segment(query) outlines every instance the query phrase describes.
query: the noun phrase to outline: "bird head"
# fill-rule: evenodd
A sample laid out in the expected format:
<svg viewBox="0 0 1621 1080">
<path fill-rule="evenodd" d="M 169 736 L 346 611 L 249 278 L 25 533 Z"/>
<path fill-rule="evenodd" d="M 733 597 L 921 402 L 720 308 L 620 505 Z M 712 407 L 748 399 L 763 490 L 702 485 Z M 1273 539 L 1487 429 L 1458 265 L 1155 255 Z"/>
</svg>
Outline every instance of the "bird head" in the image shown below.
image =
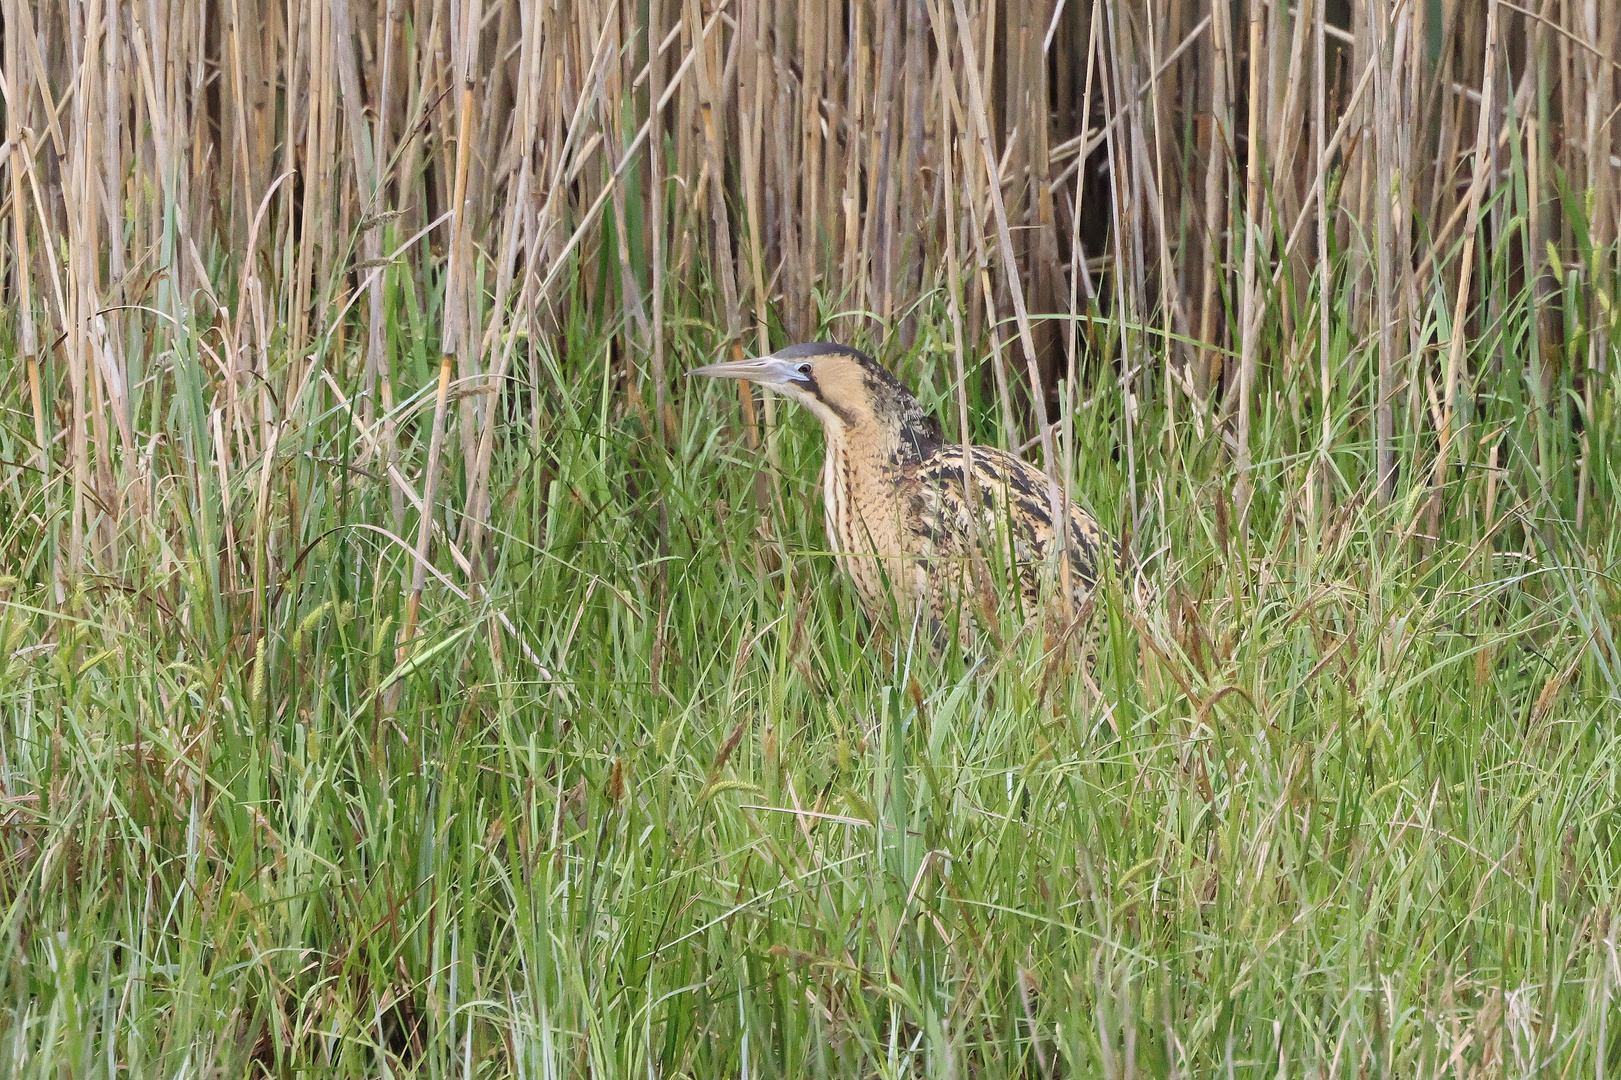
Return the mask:
<svg viewBox="0 0 1621 1080">
<path fill-rule="evenodd" d="M 745 380 L 759 384 L 795 400 L 819 419 L 829 439 L 876 439 L 892 458 L 917 460 L 940 440 L 939 428 L 908 389 L 872 358 L 854 348 L 830 343 L 809 343 L 790 346 L 764 357 L 719 363 L 693 369 L 688 374 Z"/>
</svg>

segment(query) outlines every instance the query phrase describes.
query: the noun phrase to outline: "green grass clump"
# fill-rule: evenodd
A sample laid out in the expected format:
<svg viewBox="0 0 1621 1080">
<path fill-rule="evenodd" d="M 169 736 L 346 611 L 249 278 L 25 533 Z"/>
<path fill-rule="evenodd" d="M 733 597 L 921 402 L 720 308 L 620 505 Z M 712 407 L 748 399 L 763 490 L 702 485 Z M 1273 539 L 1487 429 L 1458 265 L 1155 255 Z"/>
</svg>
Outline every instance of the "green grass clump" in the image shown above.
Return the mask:
<svg viewBox="0 0 1621 1080">
<path fill-rule="evenodd" d="M 1386 507 L 1371 497 L 1372 447 L 1356 401 L 1340 401 L 1327 457 L 1278 404 L 1257 413 L 1256 497 L 1242 530 L 1213 436 L 1154 410 L 1140 417 L 1134 491 L 1108 388 L 1076 420 L 1077 498 L 1132 541 L 1161 595 L 1139 613 L 1111 585 L 1099 610 L 1104 646 L 1091 683 L 1035 629 L 991 654 L 935 657 L 864 618 L 824 548 L 813 423 L 785 408 L 764 452 L 747 451 L 731 396 L 683 386 L 669 445 L 654 437 L 639 388 L 620 381 L 606 338 L 583 321 L 557 350 L 530 342 L 497 439 L 482 583 L 461 598 L 429 579 L 420 631 L 399 655 L 411 558 L 375 460 L 363 463 L 346 408 L 310 379 L 272 456 L 217 487 L 201 412 L 187 413 L 184 356 L 144 404 L 175 433 L 150 459 L 150 515 L 179 525 L 91 540 L 121 560 L 68 587 L 37 540 L 62 496 L 39 477 L 17 484 L 0 542 L 12 567 L 0 591 L 0 1057 L 8 1074 L 803 1076 L 1274 1075 L 1607 1075 L 1621 1064 L 1615 1031 L 1618 737 L 1616 523 L 1596 513 L 1581 528 L 1512 440 L 1535 438 L 1522 404 L 1469 430 L 1504 440 L 1499 467 L 1403 478 Z M 949 401 L 939 322 L 917 349 L 887 353 L 937 407 Z M 1614 460 L 1613 390 L 1586 430 L 1593 461 Z M 677 335 L 678 367 L 709 351 L 701 324 Z M 420 356 L 398 379 L 431 386 L 433 368 Z M 464 505 L 452 466 L 443 505 Z"/>
</svg>

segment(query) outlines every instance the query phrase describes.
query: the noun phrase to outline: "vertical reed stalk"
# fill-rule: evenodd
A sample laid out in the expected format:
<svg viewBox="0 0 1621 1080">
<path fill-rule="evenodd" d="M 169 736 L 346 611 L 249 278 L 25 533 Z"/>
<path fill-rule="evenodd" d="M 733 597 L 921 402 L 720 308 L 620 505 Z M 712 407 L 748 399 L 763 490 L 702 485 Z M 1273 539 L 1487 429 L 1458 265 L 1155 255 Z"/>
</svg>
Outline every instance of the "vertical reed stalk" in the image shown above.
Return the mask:
<svg viewBox="0 0 1621 1080">
<path fill-rule="evenodd" d="M 1444 400 L 1437 455 L 1432 482 L 1438 486 L 1443 482 L 1454 432 L 1457 391 L 1464 360 L 1466 318 L 1474 271 L 1476 237 L 1479 231 L 1481 199 L 1493 168 L 1494 155 L 1490 143 L 1498 46 L 1499 0 L 1490 0 L 1487 11 L 1486 40 L 1480 111 L 1473 157 L 1473 169 L 1467 195 L 1462 251 L 1458 265 L 1458 283 L 1454 301 L 1443 388 Z"/>
<path fill-rule="evenodd" d="M 427 460 L 423 476 L 422 503 L 407 611 L 399 643 L 399 658 L 402 663 L 415 634 L 426 576 L 444 434 L 451 369 L 456 356 L 468 350 L 467 305 L 463 291 L 466 287 L 466 250 L 469 244 L 466 195 L 472 152 L 470 136 L 474 111 L 473 61 L 480 22 L 478 0 L 471 0 L 459 38 L 460 54 L 456 59 L 455 75 L 460 87 L 451 226 L 450 255 L 446 286 L 438 378 Z"/>
<path fill-rule="evenodd" d="M 1236 393 L 1238 414 L 1236 458 L 1237 480 L 1235 495 L 1239 510 L 1240 532 L 1246 531 L 1253 488 L 1251 473 L 1251 418 L 1258 361 L 1260 321 L 1264 300 L 1258 295 L 1257 246 L 1264 218 L 1260 146 L 1261 54 L 1264 7 L 1256 0 L 1251 0 L 1248 57 L 1249 73 L 1245 203 L 1243 208 L 1244 244 L 1240 317 L 1240 370 Z"/>
</svg>

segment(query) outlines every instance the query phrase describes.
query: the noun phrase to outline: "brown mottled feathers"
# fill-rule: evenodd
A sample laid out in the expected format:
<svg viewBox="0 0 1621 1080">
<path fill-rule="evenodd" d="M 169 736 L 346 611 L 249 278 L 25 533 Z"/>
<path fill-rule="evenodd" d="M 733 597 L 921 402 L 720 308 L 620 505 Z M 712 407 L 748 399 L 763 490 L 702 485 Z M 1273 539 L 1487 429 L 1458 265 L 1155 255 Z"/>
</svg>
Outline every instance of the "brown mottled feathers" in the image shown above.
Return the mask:
<svg viewBox="0 0 1621 1080">
<path fill-rule="evenodd" d="M 918 466 L 913 477 L 923 512 L 918 519 L 919 540 L 935 559 L 962 559 L 977 527 L 981 549 L 1011 553 L 1011 567 L 1017 575 L 1024 601 L 1033 608 L 1040 591 L 1039 574 L 1047 567 L 1055 568 L 1059 533 L 1053 526 L 1048 479 L 1039 469 L 1003 451 L 987 447 L 970 447 L 978 518 L 970 523 L 972 508 L 965 476 L 963 447 L 959 444 L 941 446 Z M 1096 521 L 1072 502 L 1069 508 L 1069 553 L 1074 601 L 1079 607 L 1096 586 L 1101 550 L 1118 561 L 1118 546 L 1104 537 Z"/>
<path fill-rule="evenodd" d="M 875 615 L 897 601 L 908 616 L 917 614 L 920 601 L 937 631 L 956 621 L 966 625 L 973 612 L 972 600 L 987 571 L 993 580 L 1015 584 L 1025 616 L 1034 613 L 1057 586 L 1058 564 L 1047 477 L 1040 470 L 1000 449 L 972 446 L 973 501 L 966 480 L 964 448 L 958 443 L 930 446 L 917 461 L 891 465 L 882 477 L 869 476 L 838 447 L 829 446 L 829 467 L 851 474 L 849 491 L 828 494 L 829 533 L 869 612 Z M 1096 586 L 1102 556 L 1118 561 L 1119 551 L 1090 515 L 1072 503 L 1069 512 L 1070 575 L 1073 610 L 1081 611 Z M 857 517 L 849 503 L 865 504 Z"/>
</svg>

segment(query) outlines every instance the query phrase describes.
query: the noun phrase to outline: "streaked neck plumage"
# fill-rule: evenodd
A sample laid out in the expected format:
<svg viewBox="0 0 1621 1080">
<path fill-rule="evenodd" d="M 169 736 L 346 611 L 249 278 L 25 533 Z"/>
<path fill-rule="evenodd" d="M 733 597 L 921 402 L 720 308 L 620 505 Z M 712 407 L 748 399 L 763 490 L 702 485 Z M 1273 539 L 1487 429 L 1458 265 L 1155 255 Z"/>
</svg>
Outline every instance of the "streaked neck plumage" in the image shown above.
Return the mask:
<svg viewBox="0 0 1621 1080">
<path fill-rule="evenodd" d="M 898 516 L 904 503 L 895 496 L 911 468 L 923 462 L 939 445 L 938 429 L 913 396 L 891 378 L 886 385 L 868 385 L 869 394 L 855 399 L 859 405 L 843 405 L 848 398 L 816 401 L 809 407 L 822 423 L 826 445 L 823 475 L 823 495 L 829 538 L 835 550 L 848 557 L 861 554 L 902 555 L 904 544 Z M 845 567 L 865 594 L 881 595 L 885 571 L 865 560 L 845 561 Z"/>
<path fill-rule="evenodd" d="M 813 385 L 809 394 L 800 397 L 803 404 L 818 418 L 823 428 L 830 455 L 848 455 L 862 467 L 894 468 L 918 463 L 935 450 L 941 440 L 938 424 L 929 416 L 914 396 L 887 372 L 875 367 L 860 372 L 860 387 L 825 387 Z"/>
</svg>

